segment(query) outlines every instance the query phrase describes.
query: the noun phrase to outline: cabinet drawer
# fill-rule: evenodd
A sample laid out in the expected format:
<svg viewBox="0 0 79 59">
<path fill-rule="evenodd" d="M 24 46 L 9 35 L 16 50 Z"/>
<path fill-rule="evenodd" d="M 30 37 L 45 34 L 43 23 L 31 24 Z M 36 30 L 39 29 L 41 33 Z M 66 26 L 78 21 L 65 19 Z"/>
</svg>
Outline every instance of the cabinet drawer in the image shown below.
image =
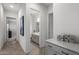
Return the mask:
<svg viewBox="0 0 79 59">
<path fill-rule="evenodd" d="M 56 51 L 60 51 L 61 47 L 55 45 L 50 43 L 47 43 L 46 45 L 47 47 Z"/>
<path fill-rule="evenodd" d="M 61 50 L 61 54 L 64 55 L 77 55 L 79 54 L 73 51 L 67 50 L 69 49 L 62 48 Z"/>
<path fill-rule="evenodd" d="M 61 47 L 47 42 L 46 45 L 46 54 L 53 55 L 79 55 L 79 54 L 73 51 L 69 50 L 66 48 Z"/>
<path fill-rule="evenodd" d="M 45 52 L 46 55 L 62 55 L 57 51 L 55 51 L 55 50 L 48 47 L 46 47 Z"/>
<path fill-rule="evenodd" d="M 49 55 L 55 55 L 56 53 L 53 49 L 49 49 L 47 46 L 46 51 L 46 53 L 44 54 Z"/>
<path fill-rule="evenodd" d="M 45 50 L 46 53 L 44 54 L 53 55 L 61 55 L 59 51 L 60 51 L 60 47 L 54 45 L 50 43 L 47 43 L 46 46 L 46 52 Z"/>
</svg>

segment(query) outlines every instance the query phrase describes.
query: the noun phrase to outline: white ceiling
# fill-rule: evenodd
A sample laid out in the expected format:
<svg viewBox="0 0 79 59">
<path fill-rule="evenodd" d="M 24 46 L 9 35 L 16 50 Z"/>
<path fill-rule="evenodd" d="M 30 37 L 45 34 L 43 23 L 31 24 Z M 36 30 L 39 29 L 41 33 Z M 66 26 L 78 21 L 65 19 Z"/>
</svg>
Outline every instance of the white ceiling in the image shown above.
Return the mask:
<svg viewBox="0 0 79 59">
<path fill-rule="evenodd" d="M 19 9 L 21 5 L 19 4 L 21 3 L 3 3 L 4 10 L 6 10 L 14 12 L 18 12 Z M 10 5 L 14 6 L 12 9 L 10 6 Z"/>
<path fill-rule="evenodd" d="M 51 6 L 53 3 L 41 3 L 47 7 Z"/>
<path fill-rule="evenodd" d="M 22 3 L 3 3 L 3 5 L 4 9 L 10 11 L 14 12 L 18 12 L 19 9 Z M 47 7 L 51 6 L 53 3 L 40 3 L 46 6 Z M 14 6 L 14 8 L 11 8 L 10 5 Z"/>
</svg>

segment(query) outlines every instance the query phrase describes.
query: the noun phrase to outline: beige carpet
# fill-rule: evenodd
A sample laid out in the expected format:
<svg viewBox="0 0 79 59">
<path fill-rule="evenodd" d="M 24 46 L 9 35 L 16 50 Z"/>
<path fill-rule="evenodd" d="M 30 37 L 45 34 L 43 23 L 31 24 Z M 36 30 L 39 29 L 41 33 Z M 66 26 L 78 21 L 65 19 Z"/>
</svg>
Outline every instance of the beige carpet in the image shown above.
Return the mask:
<svg viewBox="0 0 79 59">
<path fill-rule="evenodd" d="M 20 45 L 18 42 L 19 41 L 8 41 L 10 42 L 6 42 L 3 47 L 1 51 L 0 49 L 0 55 L 24 55 L 25 54 Z"/>
</svg>

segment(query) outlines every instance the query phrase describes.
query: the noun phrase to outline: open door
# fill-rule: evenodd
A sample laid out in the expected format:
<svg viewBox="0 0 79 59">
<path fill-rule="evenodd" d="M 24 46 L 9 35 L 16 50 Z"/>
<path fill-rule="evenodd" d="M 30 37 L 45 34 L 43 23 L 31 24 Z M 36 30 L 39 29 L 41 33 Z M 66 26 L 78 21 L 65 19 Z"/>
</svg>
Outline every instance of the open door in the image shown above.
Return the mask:
<svg viewBox="0 0 79 59">
<path fill-rule="evenodd" d="M 49 22 L 48 25 L 48 39 L 54 38 L 53 37 L 53 13 L 50 13 L 48 16 L 49 21 L 48 19 Z"/>
</svg>

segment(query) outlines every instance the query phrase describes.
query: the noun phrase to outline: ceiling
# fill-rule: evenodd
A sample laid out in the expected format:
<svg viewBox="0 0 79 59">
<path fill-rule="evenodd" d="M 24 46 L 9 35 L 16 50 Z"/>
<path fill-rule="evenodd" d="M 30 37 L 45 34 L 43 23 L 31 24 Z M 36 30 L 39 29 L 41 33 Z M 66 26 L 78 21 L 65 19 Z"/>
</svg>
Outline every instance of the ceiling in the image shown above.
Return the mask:
<svg viewBox="0 0 79 59">
<path fill-rule="evenodd" d="M 20 7 L 20 3 L 3 3 L 4 10 L 6 10 L 14 12 L 18 12 L 18 11 Z M 13 6 L 13 8 L 9 7 L 12 6 Z"/>
<path fill-rule="evenodd" d="M 51 6 L 53 3 L 41 3 L 47 7 Z"/>
<path fill-rule="evenodd" d="M 6 10 L 14 12 L 18 12 L 19 9 L 22 3 L 3 3 L 4 10 Z M 46 6 L 47 7 L 51 6 L 53 3 L 40 3 Z M 12 8 L 10 7 L 11 5 L 15 7 Z"/>
</svg>

